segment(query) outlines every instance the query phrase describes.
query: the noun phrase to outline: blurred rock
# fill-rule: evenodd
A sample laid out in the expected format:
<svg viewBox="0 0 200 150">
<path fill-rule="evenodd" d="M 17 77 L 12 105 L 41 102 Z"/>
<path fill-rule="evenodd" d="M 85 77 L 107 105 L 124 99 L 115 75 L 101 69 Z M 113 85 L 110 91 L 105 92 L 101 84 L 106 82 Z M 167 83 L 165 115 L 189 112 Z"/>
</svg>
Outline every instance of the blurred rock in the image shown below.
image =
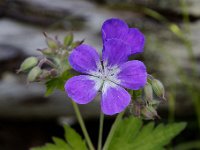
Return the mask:
<svg viewBox="0 0 200 150">
<path fill-rule="evenodd" d="M 56 7 L 57 6 L 52 7 L 48 4 L 52 2 L 46 1 L 47 2 L 42 1 L 38 2 L 33 0 L 11 0 L 13 1 L 8 0 L 4 0 L 0 2 L 0 7 L 1 13 L 0 11 L 1 16 L 13 19 L 27 23 L 29 23 L 33 25 L 41 27 L 45 27 L 54 26 L 54 29 L 58 28 L 71 29 L 75 29 L 80 28 L 82 27 L 85 20 L 83 16 L 79 15 L 75 15 L 70 11 L 66 8 Z"/>
<path fill-rule="evenodd" d="M 0 118 L 10 118 L 33 119 L 46 118 L 44 119 L 56 118 L 62 116 L 74 116 L 74 111 L 69 98 L 68 99 L 65 92 L 57 91 L 52 95 L 48 97 L 44 97 L 45 90 L 44 86 L 37 83 L 27 84 L 26 84 L 22 82 L 18 82 L 21 80 L 12 80 L 18 78 L 11 75 L 9 75 L 10 77 L 7 75 L 0 83 Z M 100 110 L 99 102 L 94 100 L 94 102 L 88 105 L 79 106 L 84 115 L 88 117 L 96 116 Z M 98 105 L 99 109 L 96 109 Z"/>
<path fill-rule="evenodd" d="M 9 45 L 4 44 L 0 44 L 0 66 L 1 70 L 0 71 L 0 76 L 3 72 L 8 71 L 12 71 L 14 73 L 18 68 L 21 63 L 21 62 L 25 57 L 25 55 L 22 51 L 22 50 L 16 47 Z"/>
<path fill-rule="evenodd" d="M 106 1 L 100 0 L 96 0 L 97 2 L 101 1 L 101 3 L 105 3 L 111 5 L 116 4 L 120 4 L 139 5 L 154 9 L 157 11 L 160 11 L 165 13 L 169 13 L 173 12 L 179 14 L 181 17 L 181 11 L 182 13 L 183 9 L 187 9 L 190 15 L 194 17 L 200 17 L 200 8 L 199 10 L 200 5 L 200 1 L 198 0 L 104 0 Z M 172 15 L 171 17 L 173 17 Z"/>
</svg>

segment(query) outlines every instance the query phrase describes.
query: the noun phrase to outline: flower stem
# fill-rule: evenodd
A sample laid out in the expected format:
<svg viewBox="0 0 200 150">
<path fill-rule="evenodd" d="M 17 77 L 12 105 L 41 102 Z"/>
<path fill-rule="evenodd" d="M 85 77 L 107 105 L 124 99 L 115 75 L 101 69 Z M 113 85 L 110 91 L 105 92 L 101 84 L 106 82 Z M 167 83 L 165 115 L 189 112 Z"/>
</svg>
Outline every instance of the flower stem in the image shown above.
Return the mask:
<svg viewBox="0 0 200 150">
<path fill-rule="evenodd" d="M 104 115 L 101 111 L 100 113 L 100 118 L 99 131 L 98 144 L 98 150 L 101 150 L 102 146 L 102 142 L 103 128 L 104 119 Z"/>
<path fill-rule="evenodd" d="M 108 150 L 110 144 L 116 130 L 123 116 L 124 112 L 124 111 L 120 113 L 119 113 L 115 120 L 115 121 L 112 126 L 107 138 L 103 148 L 103 150 Z"/>
<path fill-rule="evenodd" d="M 76 117 L 77 117 L 79 123 L 83 133 L 87 143 L 90 150 L 94 150 L 94 147 L 89 136 L 86 128 L 81 114 L 77 104 L 72 100 L 72 104 L 75 112 L 76 113 Z"/>
</svg>

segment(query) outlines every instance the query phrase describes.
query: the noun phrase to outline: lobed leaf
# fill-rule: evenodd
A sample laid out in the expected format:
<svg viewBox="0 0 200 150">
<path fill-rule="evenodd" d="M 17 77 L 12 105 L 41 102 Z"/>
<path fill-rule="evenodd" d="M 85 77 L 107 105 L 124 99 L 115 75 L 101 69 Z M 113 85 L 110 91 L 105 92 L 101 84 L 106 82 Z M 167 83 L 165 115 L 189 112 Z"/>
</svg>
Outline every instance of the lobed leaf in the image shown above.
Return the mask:
<svg viewBox="0 0 200 150">
<path fill-rule="evenodd" d="M 49 143 L 48 142 L 45 146 L 33 148 L 30 150 L 88 150 L 85 142 L 81 137 L 75 130 L 70 127 L 66 125 L 64 126 L 65 130 L 65 140 L 59 138 L 53 137 L 53 140 L 54 144 Z"/>
<path fill-rule="evenodd" d="M 80 135 L 74 130 L 70 127 L 66 125 L 64 128 L 65 128 L 65 136 L 66 142 L 67 140 L 70 146 L 71 146 L 73 150 L 87 150 L 87 147 L 85 141 L 83 141 Z"/>
<path fill-rule="evenodd" d="M 165 149 L 165 146 L 177 135 L 185 128 L 186 124 L 187 123 L 175 123 L 166 125 L 160 124 L 156 127 L 154 127 L 154 123 L 152 122 L 142 127 L 142 121 L 139 119 L 133 117 L 129 117 L 129 118 L 124 119 L 119 125 L 117 129 L 109 147 L 108 150 L 122 150 L 120 149 L 126 150 L 130 150 L 134 149 L 139 150 L 161 150 Z"/>
</svg>

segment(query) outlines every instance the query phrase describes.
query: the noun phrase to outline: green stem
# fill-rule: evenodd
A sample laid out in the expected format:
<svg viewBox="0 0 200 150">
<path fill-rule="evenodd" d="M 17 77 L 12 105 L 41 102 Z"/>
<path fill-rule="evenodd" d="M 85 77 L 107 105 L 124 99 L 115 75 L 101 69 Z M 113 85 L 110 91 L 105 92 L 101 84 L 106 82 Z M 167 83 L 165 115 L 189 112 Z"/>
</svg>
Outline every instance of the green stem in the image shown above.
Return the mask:
<svg viewBox="0 0 200 150">
<path fill-rule="evenodd" d="M 174 122 L 175 114 L 175 92 L 174 94 L 175 90 L 175 88 L 176 87 L 172 86 L 172 90 L 174 90 L 169 93 L 168 103 L 169 107 L 168 108 L 169 111 L 168 120 L 171 124 L 172 123 Z"/>
<path fill-rule="evenodd" d="M 103 148 L 103 150 L 108 150 L 110 144 L 116 130 L 123 116 L 124 112 L 122 112 L 119 114 L 118 115 L 115 120 L 115 122 L 114 122 L 110 131 L 107 138 Z"/>
<path fill-rule="evenodd" d="M 72 104 L 75 112 L 76 114 L 76 116 L 80 125 L 81 128 L 85 138 L 90 150 L 94 150 L 94 147 L 89 136 L 86 128 L 82 117 L 79 109 L 77 104 L 72 100 Z"/>
<path fill-rule="evenodd" d="M 102 146 L 102 142 L 103 128 L 104 119 L 104 115 L 101 111 L 100 113 L 100 120 L 99 131 L 98 144 L 98 150 L 101 150 Z"/>
</svg>

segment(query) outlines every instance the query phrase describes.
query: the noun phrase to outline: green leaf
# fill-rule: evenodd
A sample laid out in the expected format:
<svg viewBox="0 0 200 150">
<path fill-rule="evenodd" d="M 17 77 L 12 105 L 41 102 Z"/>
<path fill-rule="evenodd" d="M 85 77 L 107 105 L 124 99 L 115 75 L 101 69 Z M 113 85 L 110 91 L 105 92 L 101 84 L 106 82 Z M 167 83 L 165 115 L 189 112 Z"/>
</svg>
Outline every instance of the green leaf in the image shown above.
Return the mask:
<svg viewBox="0 0 200 150">
<path fill-rule="evenodd" d="M 67 142 L 62 139 L 55 137 L 53 137 L 53 140 L 56 145 L 60 145 L 58 146 L 60 147 L 63 148 L 61 147 L 71 150 L 73 149 L 66 143 Z"/>
<path fill-rule="evenodd" d="M 185 128 L 186 124 L 187 123 L 176 123 L 165 125 L 161 124 L 156 127 L 154 127 L 154 123 L 150 123 L 144 126 L 142 126 L 142 121 L 139 119 L 133 117 L 129 117 L 129 118 L 124 119 L 119 125 L 114 135 L 108 150 L 121 150 L 123 147 L 123 150 L 130 150 L 134 149 L 141 150 L 163 150 L 166 145 L 178 134 Z"/>
<path fill-rule="evenodd" d="M 46 91 L 45 96 L 49 96 L 48 95 L 52 94 L 55 89 L 64 90 L 64 85 L 67 80 L 71 77 L 72 77 L 72 73 L 70 73 L 70 70 L 66 70 L 61 76 L 51 79 L 45 83 L 46 85 Z"/>
<path fill-rule="evenodd" d="M 65 130 L 65 140 L 59 138 L 53 137 L 53 140 L 54 144 L 49 143 L 48 142 L 45 146 L 33 148 L 30 150 L 88 150 L 85 142 L 77 132 L 70 127 L 66 125 L 64 126 Z"/>
<path fill-rule="evenodd" d="M 49 143 L 45 144 L 45 146 L 33 148 L 30 150 L 73 150 L 64 140 L 57 138 L 53 138 L 53 141 L 56 143 L 54 144 Z"/>
<path fill-rule="evenodd" d="M 72 148 L 74 150 L 87 150 L 87 147 L 85 141 L 83 141 L 80 135 L 74 130 L 68 126 L 63 127 L 65 128 L 65 138 L 68 142 Z"/>
<path fill-rule="evenodd" d="M 122 149 L 123 146 L 123 150 L 124 150 L 128 149 L 129 145 L 128 143 L 132 143 L 133 140 L 135 136 L 136 136 L 140 129 L 142 125 L 142 121 L 140 119 L 133 117 L 129 117 L 131 118 L 127 118 L 122 121 L 121 121 L 116 130 L 112 140 L 110 144 L 109 150 L 115 150 Z"/>
</svg>

